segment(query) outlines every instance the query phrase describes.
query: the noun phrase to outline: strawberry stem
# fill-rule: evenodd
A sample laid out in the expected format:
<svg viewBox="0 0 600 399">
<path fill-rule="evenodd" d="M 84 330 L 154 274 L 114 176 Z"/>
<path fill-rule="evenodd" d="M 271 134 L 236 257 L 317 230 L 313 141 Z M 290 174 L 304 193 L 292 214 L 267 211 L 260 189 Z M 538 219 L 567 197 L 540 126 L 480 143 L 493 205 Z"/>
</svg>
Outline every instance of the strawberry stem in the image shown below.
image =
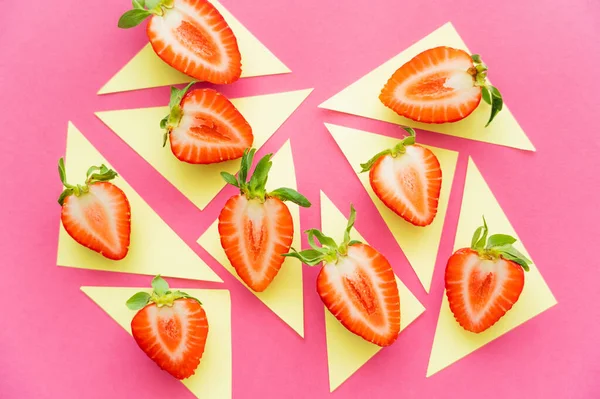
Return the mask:
<svg viewBox="0 0 600 399">
<path fill-rule="evenodd" d="M 151 294 L 144 292 L 139 292 L 130 297 L 126 303 L 127 307 L 132 310 L 137 310 L 141 309 L 150 303 L 154 303 L 159 307 L 168 306 L 170 308 L 177 299 L 188 298 L 196 300 L 201 304 L 201 302 L 197 299 L 184 292 L 178 291 L 171 291 L 167 282 L 159 275 L 158 275 L 152 279 L 152 286 L 153 290 Z"/>
<path fill-rule="evenodd" d="M 281 255 L 287 257 L 293 257 L 301 260 L 301 262 L 310 266 L 314 266 L 322 262 L 329 263 L 338 263 L 341 258 L 347 256 L 348 247 L 360 243 L 360 241 L 350 239 L 350 233 L 354 225 L 356 217 L 356 211 L 351 203 L 350 214 L 342 243 L 338 245 L 333 238 L 325 235 L 318 229 L 311 229 L 306 231 L 310 249 L 298 251 L 292 247 L 291 252 Z"/>
<path fill-rule="evenodd" d="M 486 128 L 492 122 L 495 117 L 503 108 L 503 99 L 499 90 L 495 87 L 491 85 L 487 79 L 488 67 L 483 62 L 478 54 L 471 55 L 474 65 L 473 67 L 469 68 L 467 72 L 474 78 L 474 85 L 480 87 L 482 98 L 487 104 L 491 105 L 491 112 L 490 117 L 485 126 Z"/>
<path fill-rule="evenodd" d="M 263 203 L 267 198 L 272 197 L 277 198 L 283 201 L 290 201 L 302 207 L 310 207 L 311 203 L 308 199 L 294 189 L 283 187 L 272 191 L 268 193 L 266 191 L 266 185 L 269 173 L 272 166 L 271 158 L 273 154 L 267 154 L 258 162 L 253 173 L 247 182 L 248 173 L 253 161 L 256 149 L 245 149 L 241 162 L 240 170 L 238 174 L 238 178 L 227 172 L 221 172 L 221 175 L 226 182 L 240 189 L 240 193 L 249 199 L 258 199 Z"/>
<path fill-rule="evenodd" d="M 476 229 L 471 242 L 471 249 L 476 251 L 481 259 L 491 260 L 495 260 L 499 258 L 514 262 L 522 266 L 525 271 L 529 271 L 529 265 L 533 262 L 511 245 L 518 241 L 514 237 L 504 234 L 495 234 L 488 237 L 488 227 L 484 216 L 483 218 L 483 225 Z"/>
<path fill-rule="evenodd" d="M 62 206 L 66 198 L 71 195 L 79 196 L 89 192 L 89 186 L 97 182 L 110 181 L 119 175 L 114 170 L 110 169 L 103 164 L 99 166 L 92 166 L 87 170 L 85 184 L 81 185 L 80 184 L 74 185 L 68 183 L 66 177 L 66 171 L 63 158 L 60 158 L 58 164 L 59 177 L 62 183 L 65 188 L 58 198 L 58 203 Z"/>
<path fill-rule="evenodd" d="M 161 129 L 165 129 L 166 131 L 163 137 L 163 147 L 165 146 L 170 133 L 174 128 L 178 127 L 183 115 L 183 110 L 181 106 L 181 102 L 183 98 L 188 91 L 197 81 L 192 81 L 182 89 L 178 89 L 174 86 L 171 86 L 171 91 L 169 103 L 169 107 L 170 111 L 168 115 L 163 118 L 160 122 Z"/>
<path fill-rule="evenodd" d="M 390 155 L 394 158 L 406 152 L 406 146 L 414 145 L 416 141 L 416 135 L 415 130 L 409 127 L 401 126 L 409 135 L 402 138 L 400 142 L 392 148 L 384 150 L 380 152 L 375 155 L 368 161 L 366 163 L 360 164 L 361 168 L 360 174 L 369 171 L 377 161 L 377 160 L 383 156 Z"/>
</svg>

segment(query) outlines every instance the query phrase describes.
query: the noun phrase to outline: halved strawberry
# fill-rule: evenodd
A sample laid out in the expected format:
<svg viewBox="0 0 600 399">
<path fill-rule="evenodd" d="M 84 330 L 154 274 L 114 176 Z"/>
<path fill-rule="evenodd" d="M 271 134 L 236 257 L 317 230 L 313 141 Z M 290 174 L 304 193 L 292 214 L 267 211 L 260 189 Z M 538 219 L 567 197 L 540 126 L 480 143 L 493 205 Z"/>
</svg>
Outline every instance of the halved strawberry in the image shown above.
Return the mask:
<svg viewBox="0 0 600 399">
<path fill-rule="evenodd" d="M 370 183 L 375 193 L 385 205 L 407 221 L 418 226 L 426 226 L 432 223 L 436 215 L 437 211 L 442 181 L 442 173 L 438 159 L 430 150 L 415 143 L 415 133 L 413 129 L 404 127 L 410 135 L 399 142 L 394 148 L 385 150 L 377 154 L 366 163 L 361 164 L 362 172 L 370 171 L 369 176 Z"/>
<path fill-rule="evenodd" d="M 312 266 L 325 262 L 317 278 L 317 291 L 326 307 L 349 331 L 379 346 L 389 346 L 397 339 L 400 329 L 400 301 L 398 289 L 394 274 L 390 264 L 385 257 L 372 247 L 349 238 L 355 219 L 355 211 L 352 205 L 350 215 L 342 244 L 338 246 L 333 239 L 322 234 L 318 229 L 307 230 L 310 249 L 299 252 L 292 248 L 292 252 L 284 255 L 299 258 L 303 263 Z M 316 245 L 315 238 L 320 242 L 321 246 Z"/>
<path fill-rule="evenodd" d="M 128 11 L 119 18 L 118 27 L 123 28 L 130 28 L 136 26 L 149 16 L 152 16 L 146 28 L 147 35 L 156 54 L 165 62 L 181 72 L 197 79 L 219 84 L 231 83 L 239 79 L 241 72 L 241 57 L 236 38 L 225 20 L 215 7 L 209 2 L 205 0 L 133 0 L 134 9 Z"/>
<path fill-rule="evenodd" d="M 448 47 L 437 47 L 425 51 L 419 54 L 398 69 L 391 77 L 383 88 L 379 97 L 383 104 L 402 116 L 419 122 L 430 123 L 444 123 L 458 121 L 470 115 L 478 106 L 482 97 L 484 101 L 491 105 L 491 115 L 486 126 L 492 121 L 498 112 L 502 109 L 503 103 L 501 93 L 487 81 L 487 66 L 483 64 L 479 55 L 470 56 L 465 51 Z"/>
<path fill-rule="evenodd" d="M 288 200 L 304 207 L 310 207 L 310 202 L 295 190 L 288 188 L 281 188 L 267 193 L 265 187 L 269 171 L 272 165 L 270 159 L 273 154 L 268 154 L 259 161 L 250 180 L 245 182 L 256 150 L 252 149 L 244 153 L 238 178 L 226 172 L 221 173 L 224 179 L 229 183 L 240 189 L 240 194 L 230 198 L 220 213 L 218 227 L 221 243 L 228 259 L 242 280 L 254 291 L 260 292 L 266 289 L 278 273 L 284 260 L 283 254 L 289 251 L 292 242 L 294 230 L 292 217 L 284 201 Z"/>
<path fill-rule="evenodd" d="M 124 192 L 109 181 L 116 177 L 117 173 L 109 169 L 104 165 L 88 168 L 86 182 L 82 185 L 72 185 L 67 182 L 64 161 L 61 157 L 59 161 L 59 173 L 61 181 L 65 188 L 61 194 L 58 201 L 62 207 L 61 220 L 66 231 L 73 239 L 82 245 L 110 259 L 117 260 L 123 259 L 127 255 L 130 243 L 131 219 L 130 204 Z"/>
<path fill-rule="evenodd" d="M 131 332 L 137 344 L 158 366 L 178 379 L 184 379 L 193 375 L 199 364 L 203 354 L 209 329 L 207 317 L 200 301 L 181 291 L 170 291 L 167 282 L 157 275 L 152 281 L 153 293 L 139 292 L 131 297 L 126 303 L 127 307 L 133 310 L 139 310 L 132 319 L 131 326 Z"/>
<path fill-rule="evenodd" d="M 445 273 L 445 286 L 450 308 L 459 324 L 466 330 L 477 333 L 484 331 L 493 325 L 510 310 L 519 297 L 524 287 L 524 270 L 528 272 L 530 260 L 511 245 L 517 240 L 510 236 L 502 234 L 491 235 L 488 240 L 488 229 L 484 218 L 484 225 L 477 229 L 472 239 L 471 248 L 463 248 L 458 250 L 449 258 Z"/>
<path fill-rule="evenodd" d="M 172 152 L 181 161 L 194 164 L 204 164 L 215 163 L 240 158 L 243 154 L 245 149 L 251 146 L 254 138 L 251 127 L 243 116 L 227 98 L 213 89 L 205 89 L 187 90 L 196 82 L 192 82 L 182 90 L 171 86 L 170 113 L 160 123 L 160 127 L 167 130 L 164 136 L 163 147 L 169 137 Z"/>
</svg>

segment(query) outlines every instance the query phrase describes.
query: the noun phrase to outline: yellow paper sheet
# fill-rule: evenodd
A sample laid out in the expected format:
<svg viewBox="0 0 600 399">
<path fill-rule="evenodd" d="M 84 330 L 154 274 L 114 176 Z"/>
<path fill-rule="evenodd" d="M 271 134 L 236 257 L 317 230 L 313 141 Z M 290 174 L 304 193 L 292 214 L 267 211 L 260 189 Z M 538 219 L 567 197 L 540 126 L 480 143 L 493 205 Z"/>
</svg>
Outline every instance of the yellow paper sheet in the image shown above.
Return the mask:
<svg viewBox="0 0 600 399">
<path fill-rule="evenodd" d="M 426 146 L 438 157 L 442 171 L 442 186 L 439 199 L 438 212 L 435 219 L 429 226 L 423 227 L 415 226 L 407 222 L 388 208 L 375 194 L 370 184 L 368 173 L 359 173 L 361 169 L 360 164 L 366 162 L 374 155 L 381 151 L 392 147 L 398 143 L 403 131 L 399 132 L 399 136 L 395 138 L 330 124 L 325 124 L 356 173 L 396 240 L 406 256 L 426 291 L 429 292 L 435 265 L 453 179 L 458 156 L 457 152 L 444 149 Z"/>
<path fill-rule="evenodd" d="M 489 126 L 485 128 L 490 112 L 490 106 L 482 100 L 480 105 L 471 115 L 459 122 L 443 124 L 431 124 L 419 123 L 400 116 L 380 102 L 378 97 L 382 88 L 396 70 L 415 56 L 425 50 L 439 46 L 448 46 L 470 52 L 450 22 L 432 33 L 355 82 L 323 103 L 318 107 L 389 122 L 453 136 L 527 150 L 535 151 L 534 147 L 514 117 L 505 102 L 503 109 Z M 493 77 L 495 67 L 491 64 L 490 69 Z M 485 62 L 485 54 L 481 55 Z"/>
<path fill-rule="evenodd" d="M 325 308 L 325 320 L 330 389 L 331 393 L 383 348 L 369 342 L 350 332 Z M 347 219 L 325 194 L 321 191 L 321 226 L 323 233 L 336 239 L 342 237 L 347 224 Z M 396 275 L 396 280 L 399 290 L 401 310 L 401 332 L 425 311 L 424 307 Z M 367 243 L 355 228 L 351 234 L 352 238 Z"/>
<path fill-rule="evenodd" d="M 181 381 L 198 399 L 226 399 L 232 397 L 232 356 L 231 333 L 231 305 L 229 291 L 225 290 L 207 290 L 186 288 L 181 290 L 200 300 L 206 313 L 209 325 L 209 330 L 205 350 L 200 363 L 193 376 Z M 112 287 L 81 287 L 82 291 L 87 295 L 124 329 L 131 335 L 131 320 L 137 312 L 128 309 L 125 305 L 126 301 L 134 294 L 141 291 L 152 292 L 148 289 Z M 131 345 L 137 345 L 132 338 Z"/>
<path fill-rule="evenodd" d="M 294 258 L 286 258 L 278 274 L 266 290 L 262 292 L 255 292 L 248 288 L 259 299 L 295 331 L 304 338 L 302 268 L 301 262 Z M 273 165 L 267 183 L 267 190 L 273 190 L 280 187 L 285 187 L 297 189 L 295 170 L 289 139 L 272 158 Z M 218 219 L 207 230 L 198 240 L 198 243 L 234 276 L 247 287 L 228 260 L 224 251 L 221 246 L 218 230 Z M 286 202 L 292 216 L 294 224 L 294 235 L 292 243 L 292 247 L 299 248 L 301 243 L 300 214 L 298 206 L 290 202 Z"/>
<path fill-rule="evenodd" d="M 60 266 L 151 275 L 161 274 L 167 276 L 219 282 L 223 282 L 177 235 L 126 182 L 120 175 L 112 182 L 125 192 L 131 205 L 131 241 L 129 253 L 124 259 L 117 261 L 107 259 L 75 242 L 67 233 L 61 223 L 59 233 L 57 263 Z M 72 184 L 83 183 L 88 168 L 93 165 L 105 164 L 110 167 L 107 161 L 77 129 L 73 124 L 69 121 L 67 140 L 67 146 L 65 162 L 68 180 Z M 59 215 L 59 205 L 55 210 Z"/>
<path fill-rule="evenodd" d="M 221 170 L 234 174 L 239 170 L 240 160 L 236 160 L 208 165 L 193 165 L 179 161 L 172 153 L 169 146 L 162 147 L 162 143 L 164 132 L 159 125 L 160 120 L 169 113 L 168 107 L 147 108 L 97 112 L 99 118 L 199 208 L 203 209 L 218 193 L 226 185 L 220 174 Z M 269 139 L 310 94 L 312 89 L 232 99 L 232 102 L 252 126 L 254 137 L 254 147 L 259 148 Z"/>
<path fill-rule="evenodd" d="M 432 375 L 543 312 L 558 303 L 535 265 L 530 265 L 530 271 L 525 273 L 525 282 L 524 289 L 520 297 L 511 310 L 493 326 L 484 332 L 477 334 L 466 331 L 456 321 L 450 310 L 446 294 L 444 294 L 427 372 L 427 377 Z M 454 250 L 470 246 L 471 239 L 475 229 L 482 224 L 482 216 L 484 214 L 491 234 L 501 233 L 511 235 L 519 240 L 513 245 L 531 259 L 503 211 L 472 159 L 469 159 L 463 199 L 455 241 Z M 509 352 L 504 356 L 510 356 Z"/>
<path fill-rule="evenodd" d="M 98 94 L 103 94 L 148 88 L 190 82 L 191 78 L 169 66 L 159 58 L 149 43 L 99 90 Z M 290 73 L 291 71 L 249 31 L 221 4 L 215 0 L 210 1 L 217 8 L 231 28 L 237 40 L 242 59 L 242 78 Z M 126 36 L 128 32 L 123 31 L 123 40 L 127 40 Z"/>
</svg>

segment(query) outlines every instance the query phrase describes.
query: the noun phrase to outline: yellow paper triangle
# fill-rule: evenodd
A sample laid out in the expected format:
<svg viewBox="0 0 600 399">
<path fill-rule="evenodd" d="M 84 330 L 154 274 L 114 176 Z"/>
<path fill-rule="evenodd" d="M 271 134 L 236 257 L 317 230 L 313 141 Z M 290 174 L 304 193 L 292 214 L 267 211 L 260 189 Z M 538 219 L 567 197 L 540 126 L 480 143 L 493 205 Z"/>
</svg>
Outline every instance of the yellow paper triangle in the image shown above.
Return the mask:
<svg viewBox="0 0 600 399">
<path fill-rule="evenodd" d="M 98 94 L 103 94 L 141 89 L 190 82 L 192 78 L 174 69 L 159 58 L 149 43 L 99 90 Z M 221 4 L 215 0 L 210 1 L 218 10 L 229 25 L 236 37 L 242 58 L 242 78 L 290 73 L 289 69 Z"/>
<path fill-rule="evenodd" d="M 303 305 L 302 267 L 301 261 L 294 258 L 286 258 L 278 274 L 266 290 L 262 292 L 255 292 L 248 288 L 257 297 L 295 331 L 304 338 Z M 281 187 L 287 187 L 297 190 L 295 170 L 289 139 L 272 158 L 273 165 L 268 178 L 267 187 L 268 191 Z M 198 243 L 235 277 L 247 287 L 228 260 L 221 246 L 217 219 L 198 240 Z M 300 248 L 300 214 L 298 206 L 290 202 L 286 202 L 292 216 L 294 224 L 294 234 L 292 246 L 296 248 Z"/>
<path fill-rule="evenodd" d="M 381 90 L 387 81 L 399 67 L 423 51 L 438 46 L 448 46 L 470 52 L 451 23 L 447 23 L 432 33 L 355 82 L 323 103 L 318 107 L 389 122 L 458 137 L 506 146 L 526 150 L 535 151 L 534 147 L 514 117 L 505 103 L 503 109 L 489 126 L 485 128 L 490 112 L 490 106 L 483 101 L 480 105 L 470 116 L 459 122 L 443 124 L 431 124 L 419 123 L 400 116 L 382 104 L 378 98 Z M 491 65 L 492 74 L 494 69 Z"/>
<path fill-rule="evenodd" d="M 229 291 L 225 290 L 215 290 L 193 289 L 185 288 L 183 291 L 200 300 L 206 313 L 209 325 L 209 330 L 205 350 L 200 363 L 193 376 L 181 381 L 196 397 L 203 399 L 219 399 L 232 398 L 232 356 L 231 333 L 231 305 Z M 134 294 L 141 291 L 151 292 L 151 290 L 136 288 L 106 287 L 81 287 L 82 291 L 89 297 L 131 335 L 131 321 L 136 312 L 128 309 L 125 305 L 126 301 Z M 131 344 L 136 345 L 132 338 Z"/>
<path fill-rule="evenodd" d="M 107 259 L 75 242 L 67 233 L 61 223 L 59 233 L 57 263 L 60 266 L 151 275 L 161 274 L 167 276 L 218 282 L 223 282 L 152 209 L 120 175 L 112 182 L 124 191 L 130 203 L 131 209 L 131 241 L 129 253 L 124 259 L 117 261 Z M 69 182 L 74 183 L 83 182 L 89 166 L 104 164 L 110 167 L 107 161 L 79 131 L 73 124 L 69 121 L 67 140 L 67 146 L 65 162 Z"/>
<path fill-rule="evenodd" d="M 489 329 L 482 333 L 476 334 L 464 330 L 456 321 L 450 310 L 446 294 L 444 294 L 427 372 L 428 377 L 434 374 L 553 306 L 558 303 L 535 265 L 530 265 L 530 271 L 525 273 L 525 285 L 522 294 L 511 310 L 493 326 Z M 463 198 L 455 242 L 454 250 L 470 246 L 472 234 L 482 223 L 482 215 L 484 215 L 491 232 L 511 235 L 519 240 L 513 245 L 521 252 L 530 257 L 493 194 L 482 176 L 473 161 L 469 159 Z M 504 356 L 510 356 L 509 352 Z"/>
<path fill-rule="evenodd" d="M 332 392 L 351 376 L 382 348 L 369 342 L 350 332 L 325 308 L 325 320 L 329 375 L 330 391 Z M 325 194 L 321 191 L 321 227 L 324 234 L 334 238 L 342 236 L 347 224 L 347 219 Z M 401 331 L 403 330 L 425 311 L 424 307 L 396 275 L 396 280 L 399 290 L 401 306 Z M 355 228 L 351 234 L 352 238 L 367 243 Z"/>
<path fill-rule="evenodd" d="M 99 112 L 95 113 L 101 120 L 178 189 L 200 209 L 204 208 L 226 184 L 220 174 L 221 170 L 234 174 L 239 170 L 240 160 L 206 165 L 193 165 L 179 161 L 168 147 L 161 147 L 164 130 L 160 129 L 159 122 L 169 112 L 167 107 L 145 108 Z M 254 137 L 253 147 L 260 148 L 279 128 L 310 94 L 312 89 L 233 99 L 232 102 L 252 126 Z"/>
<path fill-rule="evenodd" d="M 415 226 L 407 222 L 386 207 L 376 195 L 370 185 L 368 173 L 360 173 L 360 164 L 366 162 L 374 155 L 385 149 L 391 148 L 399 142 L 399 138 L 395 138 L 330 124 L 325 124 L 349 162 L 390 230 L 409 261 L 426 291 L 429 292 L 448 204 L 449 197 L 453 180 L 458 156 L 457 152 L 444 149 L 426 146 L 439 158 L 443 180 L 440 195 L 437 215 L 431 225 L 424 227 Z"/>
</svg>

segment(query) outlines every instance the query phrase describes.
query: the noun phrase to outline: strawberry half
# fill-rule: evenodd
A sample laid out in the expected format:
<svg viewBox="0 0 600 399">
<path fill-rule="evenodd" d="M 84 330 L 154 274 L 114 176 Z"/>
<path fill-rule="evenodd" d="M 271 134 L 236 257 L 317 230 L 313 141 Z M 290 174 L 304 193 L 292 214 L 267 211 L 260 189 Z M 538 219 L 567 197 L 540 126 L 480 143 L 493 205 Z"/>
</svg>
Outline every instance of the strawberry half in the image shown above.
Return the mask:
<svg viewBox="0 0 600 399">
<path fill-rule="evenodd" d="M 324 262 L 317 279 L 317 291 L 328 310 L 351 332 L 379 346 L 389 346 L 397 339 L 400 329 L 400 298 L 392 267 L 385 257 L 372 247 L 350 239 L 350 232 L 354 224 L 356 214 L 352 205 L 350 215 L 342 244 L 338 246 L 334 240 L 315 229 L 308 230 L 308 242 L 312 248 L 298 252 L 293 247 L 291 252 L 284 255 L 298 258 L 304 263 L 311 266 Z M 315 238 L 320 242 L 321 246 L 316 244 Z"/>
<path fill-rule="evenodd" d="M 117 177 L 117 173 L 103 165 L 90 167 L 87 172 L 87 178 L 83 185 L 71 185 L 66 180 L 66 172 L 62 157 L 59 161 L 59 176 L 65 188 L 57 201 L 62 206 L 61 217 L 62 224 L 67 232 L 75 241 L 88 248 L 99 253 L 108 259 L 117 260 L 123 259 L 127 255 L 130 243 L 131 221 L 130 204 L 124 192 L 109 181 Z"/>
<path fill-rule="evenodd" d="M 193 164 L 207 164 L 221 162 L 240 158 L 243 154 L 245 149 L 251 146 L 254 138 L 251 127 L 243 116 L 227 98 L 213 89 L 205 89 L 187 90 L 196 82 L 192 82 L 182 90 L 171 86 L 170 113 L 160 123 L 161 128 L 167 130 L 164 136 L 163 147 L 169 138 L 172 152 L 181 161 Z"/>
<path fill-rule="evenodd" d="M 458 121 L 465 118 L 473 112 L 479 104 L 482 97 L 486 103 L 491 104 L 491 114 L 486 126 L 491 122 L 503 106 L 502 96 L 498 90 L 487 81 L 487 67 L 481 60 L 479 55 L 470 55 L 462 50 L 446 47 L 437 47 L 424 51 L 416 56 L 397 70 L 382 89 L 379 99 L 386 106 L 402 116 L 415 121 L 427 123 L 444 123 Z"/>
<path fill-rule="evenodd" d="M 255 148 L 244 153 L 238 178 L 226 172 L 221 173 L 226 182 L 240 189 L 240 194 L 231 197 L 226 203 L 219 216 L 218 228 L 221 244 L 230 262 L 242 280 L 253 290 L 259 292 L 264 291 L 277 275 L 285 259 L 282 255 L 290 250 L 294 232 L 293 220 L 288 208 L 283 201 L 291 201 L 303 207 L 310 207 L 310 202 L 298 192 L 289 188 L 280 188 L 267 194 L 265 187 L 272 164 L 270 160 L 272 154 L 268 154 L 259 161 L 250 180 L 246 181 L 248 172 L 252 164 Z"/>
<path fill-rule="evenodd" d="M 361 164 L 362 169 L 361 173 L 369 171 L 369 180 L 374 192 L 385 205 L 397 214 L 412 224 L 419 226 L 426 226 L 432 223 L 436 215 L 437 211 L 442 181 L 442 173 L 438 159 L 430 150 L 415 143 L 415 133 L 413 129 L 404 127 L 409 135 L 400 141 L 394 148 L 385 150 L 377 154 L 366 163 Z"/>
<path fill-rule="evenodd" d="M 470 248 L 459 249 L 449 258 L 445 273 L 445 285 L 450 308 L 459 324 L 466 330 L 476 333 L 484 331 L 493 325 L 510 310 L 519 297 L 524 287 L 524 270 L 529 271 L 530 260 L 511 245 L 517 240 L 510 236 L 502 234 L 491 235 L 488 239 L 488 228 L 484 218 L 483 223 L 475 232 Z"/>
<path fill-rule="evenodd" d="M 209 2 L 205 0 L 133 0 L 133 8 L 122 15 L 118 23 L 119 28 L 131 28 L 139 25 L 142 21 L 151 16 L 146 32 L 153 49 L 160 58 L 174 68 L 185 74 L 200 80 L 218 84 L 232 83 L 239 79 L 241 72 L 241 57 L 236 39 L 229 26 L 217 9 Z"/>
<path fill-rule="evenodd" d="M 209 328 L 205 312 L 200 301 L 181 291 L 171 291 L 167 283 L 158 275 L 152 281 L 153 294 L 138 292 L 129 299 L 126 304 L 130 310 L 139 310 L 133 318 L 131 324 L 131 332 L 137 344 L 158 366 L 180 380 L 192 376 L 197 368 L 203 355 Z"/>
</svg>

